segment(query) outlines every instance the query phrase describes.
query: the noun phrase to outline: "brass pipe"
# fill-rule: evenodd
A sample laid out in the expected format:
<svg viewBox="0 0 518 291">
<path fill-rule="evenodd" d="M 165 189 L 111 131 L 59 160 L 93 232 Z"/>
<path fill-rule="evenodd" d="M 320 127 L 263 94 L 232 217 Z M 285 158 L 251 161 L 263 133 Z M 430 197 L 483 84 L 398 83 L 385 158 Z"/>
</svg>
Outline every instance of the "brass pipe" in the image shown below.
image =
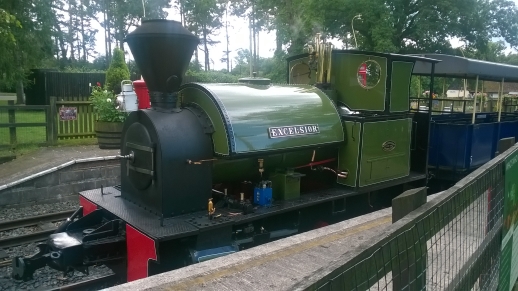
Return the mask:
<svg viewBox="0 0 518 291">
<path fill-rule="evenodd" d="M 193 164 L 197 165 L 201 164 L 205 162 L 214 161 L 218 160 L 216 159 L 208 159 L 204 160 L 196 161 L 189 160 L 185 161 L 189 164 Z"/>
<path fill-rule="evenodd" d="M 328 43 L 328 56 L 327 71 L 327 75 L 326 79 L 327 83 L 331 83 L 331 78 L 332 60 L 332 55 L 333 45 L 330 43 Z"/>
<path fill-rule="evenodd" d="M 323 74 L 322 69 L 323 61 L 322 63 L 323 58 L 323 54 L 322 47 L 320 40 L 321 35 L 320 34 L 319 32 L 318 34 L 317 32 L 315 41 L 317 46 L 316 52 L 317 70 L 317 83 L 322 83 L 322 78 Z"/>
<path fill-rule="evenodd" d="M 261 177 L 262 177 L 264 170 L 263 166 L 264 160 L 265 159 L 258 159 L 259 167 L 259 172 Z"/>
</svg>

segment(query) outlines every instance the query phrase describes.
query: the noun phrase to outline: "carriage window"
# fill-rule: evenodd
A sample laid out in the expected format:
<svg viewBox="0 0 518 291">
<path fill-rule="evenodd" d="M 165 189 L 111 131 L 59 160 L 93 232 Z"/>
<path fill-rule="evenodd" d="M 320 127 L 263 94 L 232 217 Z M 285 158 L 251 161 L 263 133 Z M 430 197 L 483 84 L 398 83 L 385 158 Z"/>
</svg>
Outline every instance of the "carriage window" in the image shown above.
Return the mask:
<svg viewBox="0 0 518 291">
<path fill-rule="evenodd" d="M 376 86 L 379 82 L 381 78 L 381 69 L 380 65 L 376 62 L 372 60 L 368 60 L 361 64 L 358 70 L 357 76 L 359 84 L 366 89 L 370 89 Z"/>
</svg>

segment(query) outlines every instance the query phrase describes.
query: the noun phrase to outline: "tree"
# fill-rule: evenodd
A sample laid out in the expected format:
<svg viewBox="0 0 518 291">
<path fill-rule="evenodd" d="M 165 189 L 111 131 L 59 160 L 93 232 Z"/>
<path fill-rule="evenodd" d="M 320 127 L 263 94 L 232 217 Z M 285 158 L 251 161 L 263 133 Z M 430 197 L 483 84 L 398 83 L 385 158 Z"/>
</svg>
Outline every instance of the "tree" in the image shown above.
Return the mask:
<svg viewBox="0 0 518 291">
<path fill-rule="evenodd" d="M 52 58 L 53 46 L 51 37 L 52 33 L 52 10 L 50 4 L 46 1 L 39 1 L 32 3 L 32 1 L 4 0 L 2 3 L 2 14 L 5 16 L 0 23 L 1 29 L 4 33 L 0 40 L 0 50 L 2 55 L 0 58 L 0 71 L 2 74 L 0 77 L 0 87 L 6 88 L 10 89 L 16 87 L 17 97 L 17 103 L 23 103 L 23 90 L 24 82 L 27 82 L 26 75 L 30 69 L 35 68 L 44 61 Z M 10 23 L 13 17 L 18 21 L 13 24 Z"/>
<path fill-rule="evenodd" d="M 501 56 L 500 61 L 504 63 L 513 65 L 518 66 L 518 54 L 514 54 L 510 53 L 511 54 Z"/>
<path fill-rule="evenodd" d="M 284 58 L 288 55 L 284 54 L 276 54 L 271 58 L 258 58 L 256 64 L 256 73 L 261 77 L 269 78 L 272 82 L 277 83 L 286 83 L 286 68 L 287 64 Z M 235 59 L 236 64 L 234 68 L 231 73 L 239 77 L 249 76 L 249 63 L 251 52 L 247 49 L 239 49 L 237 52 L 237 56 Z"/>
<path fill-rule="evenodd" d="M 345 42 L 350 43 L 350 36 L 352 31 L 351 22 L 355 15 L 361 15 L 361 19 L 355 20 L 354 25 L 359 48 L 368 50 L 405 53 L 428 52 L 434 52 L 453 53 L 449 40 L 453 37 L 457 37 L 471 44 L 475 44 L 480 48 L 485 46 L 491 37 L 502 36 L 512 45 L 516 46 L 517 18 L 518 12 L 513 2 L 505 0 L 439 0 L 435 1 L 421 0 L 342 0 L 324 1 L 310 0 L 309 18 L 323 24 L 328 30 L 331 35 L 339 37 Z M 497 14 L 498 10 L 503 13 Z"/>
<path fill-rule="evenodd" d="M 96 3 L 99 11 L 107 14 L 107 21 L 101 23 L 105 29 L 109 31 L 111 37 L 115 40 L 115 44 L 121 49 L 123 49 L 124 39 L 128 33 L 130 28 L 137 26 L 144 18 L 144 10 L 146 18 L 165 18 L 167 15 L 163 8 L 170 8 L 170 0 L 138 1 L 110 0 L 91 0 Z"/>
<path fill-rule="evenodd" d="M 0 8 L 0 42 L 3 44 L 14 44 L 16 41 L 15 37 L 13 34 L 12 29 L 15 27 L 21 28 L 21 26 L 20 22 L 16 19 L 16 17 L 10 14 L 6 11 L 5 10 Z"/>
<path fill-rule="evenodd" d="M 218 31 L 223 25 L 221 20 L 225 9 L 226 3 L 216 0 L 181 0 L 180 3 L 182 13 L 184 21 L 188 29 L 196 35 L 201 38 L 201 45 L 202 45 L 205 57 L 205 69 L 206 71 L 210 70 L 210 65 L 209 46 L 219 43 L 213 40 L 212 36 L 217 35 Z"/>
<path fill-rule="evenodd" d="M 106 87 L 108 91 L 112 91 L 116 94 L 119 94 L 121 91 L 121 81 L 130 79 L 130 73 L 127 65 L 124 60 L 124 53 L 120 48 L 115 48 L 113 53 L 113 57 L 109 68 L 106 73 Z"/>
<path fill-rule="evenodd" d="M 314 31 L 313 26 L 315 23 L 309 15 L 308 12 L 310 0 L 288 0 L 284 1 L 268 0 L 231 0 L 232 14 L 250 19 L 253 30 L 252 34 L 254 35 L 252 49 L 254 59 L 256 59 L 256 32 L 264 30 L 269 31 L 276 30 L 276 54 L 283 53 L 283 46 L 287 46 L 287 52 L 291 55 L 301 53 L 305 44 L 311 39 L 311 35 Z"/>
<path fill-rule="evenodd" d="M 59 60 L 61 67 L 68 66 L 74 66 L 74 62 L 81 61 L 86 62 L 89 58 L 94 56 L 95 52 L 95 36 L 97 29 L 92 28 L 91 21 L 96 18 L 97 11 L 94 6 L 90 6 L 90 0 L 51 0 L 52 8 L 55 14 L 53 19 L 54 29 L 53 37 L 55 41 L 56 52 L 56 56 Z"/>
</svg>

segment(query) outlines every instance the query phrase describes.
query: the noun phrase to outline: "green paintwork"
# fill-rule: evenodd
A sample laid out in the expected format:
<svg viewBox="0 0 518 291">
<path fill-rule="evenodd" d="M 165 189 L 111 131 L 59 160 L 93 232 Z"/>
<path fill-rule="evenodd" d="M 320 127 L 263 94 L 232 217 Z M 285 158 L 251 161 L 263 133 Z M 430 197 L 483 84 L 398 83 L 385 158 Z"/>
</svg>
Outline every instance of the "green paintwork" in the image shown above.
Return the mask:
<svg viewBox="0 0 518 291">
<path fill-rule="evenodd" d="M 360 122 L 344 121 L 343 124 L 347 143 L 339 149 L 338 164 L 338 171 L 347 171 L 348 175 L 346 179 L 338 177 L 336 182 L 347 186 L 355 187 L 356 183 L 358 168 L 358 164 L 361 126 L 363 125 Z"/>
<path fill-rule="evenodd" d="M 287 172 L 277 173 L 273 174 L 270 179 L 272 183 L 272 193 L 275 200 L 286 200 L 295 199 L 300 197 L 300 186 L 301 178 L 305 175 L 292 171 L 285 171 Z"/>
<path fill-rule="evenodd" d="M 361 187 L 378 183 L 410 175 L 409 174 L 410 164 L 410 142 L 411 136 L 412 120 L 408 118 L 398 120 L 382 121 L 365 123 L 363 127 L 363 141 L 362 150 L 360 158 L 360 171 L 359 186 Z M 394 149 L 388 152 L 383 150 L 382 145 L 387 141 L 393 141 L 396 145 Z"/>
<path fill-rule="evenodd" d="M 196 88 L 191 87 L 187 87 L 180 90 L 179 95 L 183 106 L 190 103 L 194 103 L 203 108 L 205 112 L 210 118 L 215 131 L 217 134 L 212 135 L 213 145 L 213 149 L 216 155 L 228 156 L 230 154 L 228 140 L 226 134 L 226 130 L 223 121 L 219 112 L 216 106 L 206 93 Z"/>
<path fill-rule="evenodd" d="M 272 85 L 268 86 L 244 84 L 186 84 L 181 91 L 181 99 L 184 106 L 190 103 L 196 103 L 204 110 L 213 122 L 215 130 L 213 136 L 215 153 L 222 156 L 258 153 L 265 154 L 272 153 L 277 150 L 294 149 L 312 146 L 320 146 L 343 142 L 343 133 L 340 118 L 332 101 L 319 89 L 309 85 Z M 313 124 L 317 124 L 321 133 L 275 138 L 270 138 L 268 132 L 269 127 L 295 126 Z M 206 92 L 210 92 L 213 98 L 217 99 L 226 113 L 232 132 L 228 132 L 222 125 L 224 116 L 220 114 L 215 105 L 206 94 L 195 86 L 203 86 Z M 227 139 L 227 133 L 235 144 L 234 149 L 223 141 Z"/>
<path fill-rule="evenodd" d="M 308 65 L 309 61 L 309 57 L 303 57 L 293 60 L 291 60 L 288 64 L 288 68 L 290 68 L 289 75 L 289 84 L 315 84 L 316 82 L 316 74 L 313 70 L 309 75 L 306 76 L 309 78 L 297 78 L 295 81 L 293 77 L 293 72 L 292 70 L 295 65 L 300 64 Z"/>
<path fill-rule="evenodd" d="M 337 183 L 348 186 L 355 187 L 357 186 L 362 187 L 403 177 L 408 176 L 410 167 L 410 155 L 411 119 L 406 118 L 386 121 L 344 121 L 344 129 L 346 133 L 346 144 L 339 149 L 339 164 L 338 169 L 341 171 L 349 171 L 347 179 L 337 178 Z M 391 141 L 395 142 L 395 148 L 391 151 L 384 151 L 382 145 L 387 141 Z"/>
<path fill-rule="evenodd" d="M 263 164 L 264 170 L 263 178 L 268 178 L 275 173 L 276 170 L 283 169 L 294 168 L 307 165 L 310 163 L 313 156 L 313 150 L 302 150 L 279 154 L 273 154 L 262 156 L 255 158 L 247 158 L 230 160 L 228 159 L 219 159 L 213 162 L 213 180 L 214 184 L 226 182 L 234 182 L 255 179 L 260 181 L 259 167 L 258 158 L 260 158 L 264 160 Z M 337 157 L 337 148 L 334 147 L 330 148 L 320 148 L 315 150 L 315 156 L 314 161 L 321 161 Z"/>
<path fill-rule="evenodd" d="M 409 111 L 409 93 L 412 71 L 413 71 L 414 63 L 410 62 L 394 61 L 393 60 L 392 65 L 391 83 L 392 82 L 390 97 L 390 112 L 398 112 Z"/>
<path fill-rule="evenodd" d="M 332 70 L 331 83 L 333 87 L 337 92 L 337 99 L 346 105 L 352 110 L 360 110 L 385 111 L 386 80 L 387 78 L 387 59 L 383 57 L 374 56 L 366 54 L 352 54 L 344 52 L 333 52 L 332 57 Z M 370 89 L 363 88 L 358 81 L 358 71 L 362 63 L 368 60 L 372 60 L 377 62 L 381 68 L 380 80 L 377 85 Z"/>
</svg>

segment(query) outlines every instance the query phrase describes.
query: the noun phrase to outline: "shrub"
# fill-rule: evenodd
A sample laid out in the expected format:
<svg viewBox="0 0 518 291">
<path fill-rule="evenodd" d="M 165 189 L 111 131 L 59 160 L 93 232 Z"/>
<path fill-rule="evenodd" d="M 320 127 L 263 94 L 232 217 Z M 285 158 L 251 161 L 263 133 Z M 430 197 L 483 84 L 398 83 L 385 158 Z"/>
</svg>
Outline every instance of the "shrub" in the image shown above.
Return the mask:
<svg viewBox="0 0 518 291">
<path fill-rule="evenodd" d="M 128 114 L 124 112 L 118 110 L 118 106 L 116 102 L 116 95 L 111 91 L 102 88 L 99 83 L 93 89 L 90 99 L 94 108 L 94 111 L 97 115 L 97 121 L 112 122 L 124 122 Z"/>
<path fill-rule="evenodd" d="M 130 73 L 127 65 L 124 60 L 124 53 L 120 48 L 115 48 L 111 62 L 109 67 L 106 73 L 106 88 L 108 91 L 112 91 L 116 94 L 119 94 L 121 91 L 121 82 L 124 80 L 130 80 Z"/>
<path fill-rule="evenodd" d="M 190 70 L 186 72 L 186 77 L 190 77 L 192 79 L 196 80 L 196 82 L 205 83 L 237 83 L 238 81 L 238 77 L 227 73 L 216 71 L 198 71 L 200 72 Z"/>
</svg>

